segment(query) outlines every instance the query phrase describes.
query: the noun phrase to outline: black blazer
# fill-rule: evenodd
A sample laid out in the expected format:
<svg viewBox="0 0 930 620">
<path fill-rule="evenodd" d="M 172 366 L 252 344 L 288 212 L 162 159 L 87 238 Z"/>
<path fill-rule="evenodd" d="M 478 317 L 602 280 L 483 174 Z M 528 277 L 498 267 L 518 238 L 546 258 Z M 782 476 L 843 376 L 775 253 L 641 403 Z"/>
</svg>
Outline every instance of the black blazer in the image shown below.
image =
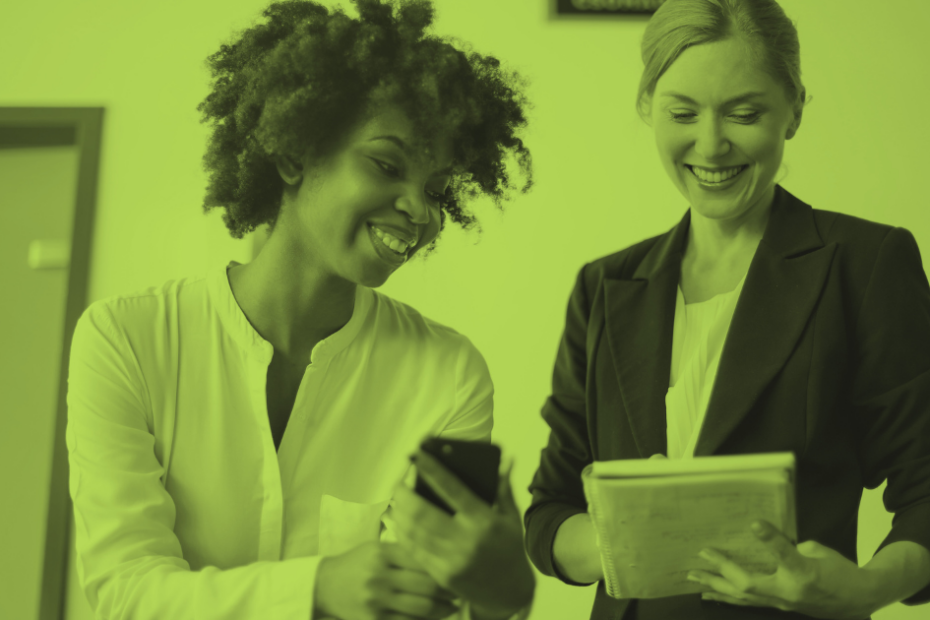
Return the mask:
<svg viewBox="0 0 930 620">
<path fill-rule="evenodd" d="M 793 451 L 797 460 L 798 541 L 815 540 L 856 561 L 857 513 L 863 487 L 873 489 L 888 479 L 883 504 L 895 514 L 893 527 L 881 546 L 907 539 L 930 549 L 930 290 L 915 240 L 909 231 L 811 207 L 777 185 L 771 215 L 746 277 L 721 356 L 717 377 L 695 451 L 696 456 Z M 671 231 L 585 265 L 576 279 L 555 364 L 551 394 L 541 412 L 552 431 L 531 485 L 532 501 L 525 515 L 527 553 L 542 573 L 577 585 L 556 572 L 551 554 L 555 533 L 564 520 L 587 509 L 580 477 L 581 469 L 594 460 L 641 458 L 666 451 L 665 396 L 669 381 L 676 291 L 690 220 L 690 209 Z M 702 602 L 697 594 L 671 599 L 643 600 L 637 605 L 644 617 L 650 609 L 703 609 L 704 618 L 808 617 L 770 609 Z M 600 581 L 591 618 L 620 620 L 630 601 L 611 599 Z M 904 602 L 914 604 L 930 601 L 930 585 Z M 670 610 L 659 617 L 675 617 Z"/>
</svg>

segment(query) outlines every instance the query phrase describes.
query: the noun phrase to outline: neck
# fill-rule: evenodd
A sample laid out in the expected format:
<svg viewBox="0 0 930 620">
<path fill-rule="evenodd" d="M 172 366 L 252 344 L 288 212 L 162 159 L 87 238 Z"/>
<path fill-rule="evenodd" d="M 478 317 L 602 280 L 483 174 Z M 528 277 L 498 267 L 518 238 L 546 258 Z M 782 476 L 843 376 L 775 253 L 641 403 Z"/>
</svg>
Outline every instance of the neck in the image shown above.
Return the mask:
<svg viewBox="0 0 930 620">
<path fill-rule="evenodd" d="M 357 285 L 326 272 L 317 257 L 302 253 L 298 245 L 288 242 L 282 229 L 272 235 L 252 262 L 237 267 L 230 272 L 230 281 L 234 295 L 241 309 L 257 332 L 273 345 L 276 353 L 295 363 L 309 364 L 311 351 L 316 343 L 342 328 L 352 318 Z"/>
<path fill-rule="evenodd" d="M 688 243 L 685 253 L 685 260 L 691 264 L 709 266 L 726 264 L 734 261 L 738 257 L 754 251 L 762 237 L 768 221 L 774 196 L 774 184 L 759 201 L 748 210 L 736 217 L 728 219 L 714 219 L 705 217 L 692 208 L 690 225 L 688 233 Z"/>
</svg>

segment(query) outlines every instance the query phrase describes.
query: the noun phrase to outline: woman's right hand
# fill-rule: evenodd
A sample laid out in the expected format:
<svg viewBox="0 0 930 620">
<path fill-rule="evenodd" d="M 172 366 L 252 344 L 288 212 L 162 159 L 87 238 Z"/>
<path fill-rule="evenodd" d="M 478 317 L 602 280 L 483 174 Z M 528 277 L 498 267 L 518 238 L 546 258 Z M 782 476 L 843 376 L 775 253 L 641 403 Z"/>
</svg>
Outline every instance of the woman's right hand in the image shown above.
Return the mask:
<svg viewBox="0 0 930 620">
<path fill-rule="evenodd" d="M 452 615 L 459 609 L 451 602 L 456 597 L 453 593 L 442 588 L 405 554 L 397 544 L 370 542 L 358 546 L 343 554 L 325 558 L 319 563 L 315 588 L 313 620 L 322 620 L 331 617 L 347 620 L 403 619 L 412 618 L 439 619 Z"/>
</svg>

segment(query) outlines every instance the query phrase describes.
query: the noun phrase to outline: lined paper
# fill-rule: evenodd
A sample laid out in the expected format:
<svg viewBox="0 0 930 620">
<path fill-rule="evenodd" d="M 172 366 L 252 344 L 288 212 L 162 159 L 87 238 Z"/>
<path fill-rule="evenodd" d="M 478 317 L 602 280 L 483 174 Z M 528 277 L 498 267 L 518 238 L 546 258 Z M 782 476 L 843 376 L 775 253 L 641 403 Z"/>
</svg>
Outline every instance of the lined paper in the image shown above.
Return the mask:
<svg viewBox="0 0 930 620">
<path fill-rule="evenodd" d="M 756 455 L 733 457 L 702 457 L 692 462 L 703 462 L 688 473 L 681 473 L 683 462 L 650 460 L 598 462 L 583 473 L 586 494 L 595 528 L 609 594 L 616 598 L 654 598 L 706 591 L 706 587 L 686 579 L 688 571 L 694 569 L 712 570 L 714 566 L 696 555 L 705 547 L 717 549 L 748 570 L 770 573 L 775 569 L 774 559 L 748 528 L 753 521 L 764 518 L 786 533 L 792 540 L 796 539 L 793 480 L 794 456 L 788 453 L 773 461 L 770 455 L 758 455 L 769 459 L 762 468 Z M 632 477 L 621 477 L 618 471 L 633 469 Z M 712 463 L 716 459 L 729 459 L 725 462 Z"/>
</svg>

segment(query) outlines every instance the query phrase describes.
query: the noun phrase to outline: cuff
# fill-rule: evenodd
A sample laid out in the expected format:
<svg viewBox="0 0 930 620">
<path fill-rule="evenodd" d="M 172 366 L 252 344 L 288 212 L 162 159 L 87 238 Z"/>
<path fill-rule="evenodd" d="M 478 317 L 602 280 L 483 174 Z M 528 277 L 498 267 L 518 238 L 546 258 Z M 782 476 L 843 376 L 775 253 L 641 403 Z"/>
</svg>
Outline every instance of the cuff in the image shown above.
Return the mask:
<svg viewBox="0 0 930 620">
<path fill-rule="evenodd" d="M 586 586 L 591 584 L 575 582 L 560 574 L 556 567 L 553 554 L 554 542 L 558 529 L 569 518 L 577 514 L 586 513 L 585 509 L 562 503 L 553 503 L 539 507 L 532 515 L 527 522 L 527 544 L 531 559 L 542 574 L 555 577 L 568 585 L 579 586 Z"/>
<path fill-rule="evenodd" d="M 309 556 L 270 563 L 265 582 L 270 591 L 271 607 L 267 610 L 269 618 L 312 618 L 315 601 L 315 585 L 318 567 L 324 556 Z"/>
</svg>

